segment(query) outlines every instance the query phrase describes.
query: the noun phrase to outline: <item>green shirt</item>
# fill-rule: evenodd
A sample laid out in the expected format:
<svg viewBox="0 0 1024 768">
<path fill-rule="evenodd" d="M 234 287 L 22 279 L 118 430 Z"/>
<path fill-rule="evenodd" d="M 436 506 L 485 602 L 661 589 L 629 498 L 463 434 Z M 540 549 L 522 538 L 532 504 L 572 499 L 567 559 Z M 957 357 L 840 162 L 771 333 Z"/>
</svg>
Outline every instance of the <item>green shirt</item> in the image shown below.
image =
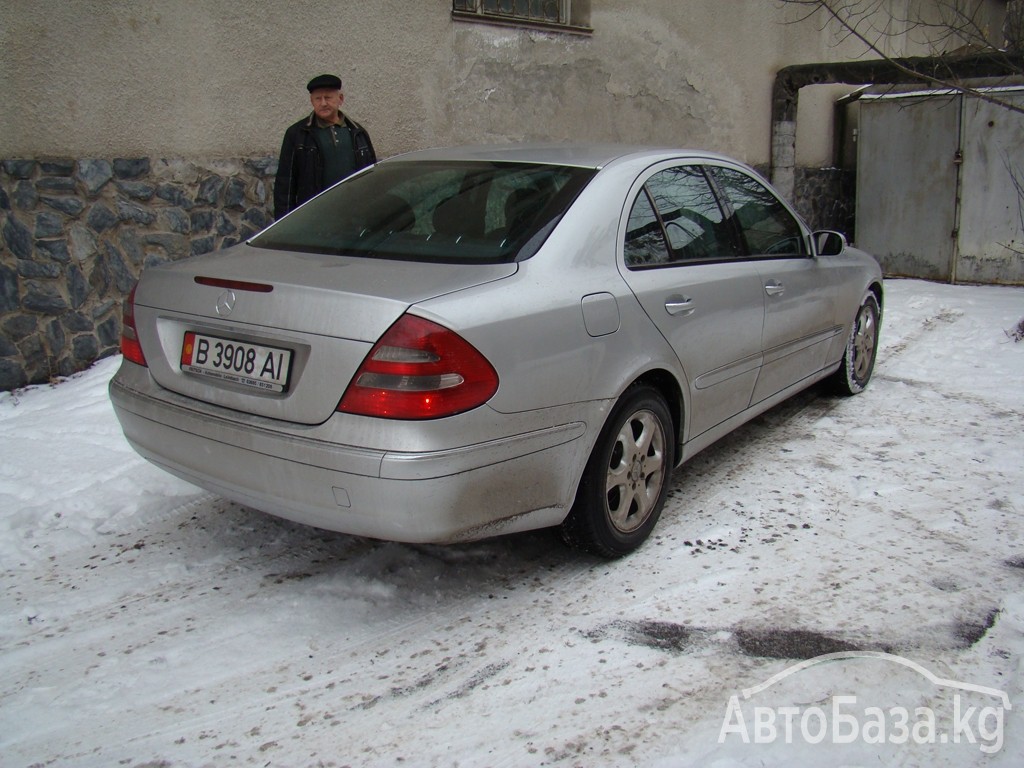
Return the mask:
<svg viewBox="0 0 1024 768">
<path fill-rule="evenodd" d="M 336 125 L 323 123 L 318 119 L 314 134 L 324 162 L 323 169 L 323 180 L 324 188 L 328 187 L 351 174 L 355 169 L 355 158 L 351 131 L 344 123 Z"/>
</svg>

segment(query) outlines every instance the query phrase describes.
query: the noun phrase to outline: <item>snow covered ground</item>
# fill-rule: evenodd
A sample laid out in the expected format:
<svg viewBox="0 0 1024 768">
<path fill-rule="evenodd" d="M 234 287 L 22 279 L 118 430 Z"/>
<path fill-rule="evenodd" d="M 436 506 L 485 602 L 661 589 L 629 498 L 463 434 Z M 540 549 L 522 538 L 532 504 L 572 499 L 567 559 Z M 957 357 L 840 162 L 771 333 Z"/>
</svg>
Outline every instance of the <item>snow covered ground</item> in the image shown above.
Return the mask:
<svg viewBox="0 0 1024 768">
<path fill-rule="evenodd" d="M 4 766 L 623 765 L 688 766 L 837 765 L 1020 766 L 1024 757 L 1024 349 L 1005 335 L 1024 317 L 1024 289 L 889 281 L 879 361 L 869 391 L 847 400 L 807 392 L 760 418 L 677 471 L 671 497 L 653 538 L 634 556 L 608 563 L 568 551 L 547 531 L 452 547 L 410 546 L 356 538 L 293 525 L 219 499 L 143 463 L 124 442 L 105 393 L 119 360 L 109 359 L 71 380 L 0 396 L 0 761 Z M 829 653 L 837 655 L 794 670 L 791 665 Z"/>
</svg>

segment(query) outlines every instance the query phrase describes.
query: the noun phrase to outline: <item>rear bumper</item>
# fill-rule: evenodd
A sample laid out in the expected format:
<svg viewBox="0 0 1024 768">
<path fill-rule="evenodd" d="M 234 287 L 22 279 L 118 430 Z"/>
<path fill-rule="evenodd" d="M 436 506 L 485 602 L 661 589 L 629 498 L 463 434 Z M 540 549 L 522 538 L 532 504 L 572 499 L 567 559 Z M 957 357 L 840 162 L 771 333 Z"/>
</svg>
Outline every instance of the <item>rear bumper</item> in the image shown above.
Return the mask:
<svg viewBox="0 0 1024 768">
<path fill-rule="evenodd" d="M 146 370 L 126 362 L 109 385 L 110 398 L 127 440 L 140 455 L 175 475 L 235 501 L 296 522 L 345 533 L 406 542 L 453 542 L 556 525 L 567 515 L 589 448 L 581 438 L 587 433 L 586 419 L 571 420 L 473 444 L 426 451 L 391 451 L 339 443 L 332 420 L 315 427 L 292 427 L 266 420 L 241 423 L 231 411 L 197 403 L 154 386 Z"/>
</svg>

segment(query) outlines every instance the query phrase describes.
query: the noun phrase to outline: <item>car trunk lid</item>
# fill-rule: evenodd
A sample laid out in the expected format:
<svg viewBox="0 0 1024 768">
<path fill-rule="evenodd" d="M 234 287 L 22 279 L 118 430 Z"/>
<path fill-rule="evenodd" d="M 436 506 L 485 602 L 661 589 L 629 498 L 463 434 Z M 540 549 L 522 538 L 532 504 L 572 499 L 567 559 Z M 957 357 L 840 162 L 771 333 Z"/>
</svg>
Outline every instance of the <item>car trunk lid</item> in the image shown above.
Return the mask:
<svg viewBox="0 0 1024 768">
<path fill-rule="evenodd" d="M 421 301 L 506 277 L 516 272 L 516 264 L 458 265 L 268 251 L 241 245 L 226 252 L 147 270 L 135 294 L 135 323 L 152 377 L 163 387 L 195 399 L 255 415 L 317 425 L 330 417 L 369 349 L 408 308 Z"/>
</svg>

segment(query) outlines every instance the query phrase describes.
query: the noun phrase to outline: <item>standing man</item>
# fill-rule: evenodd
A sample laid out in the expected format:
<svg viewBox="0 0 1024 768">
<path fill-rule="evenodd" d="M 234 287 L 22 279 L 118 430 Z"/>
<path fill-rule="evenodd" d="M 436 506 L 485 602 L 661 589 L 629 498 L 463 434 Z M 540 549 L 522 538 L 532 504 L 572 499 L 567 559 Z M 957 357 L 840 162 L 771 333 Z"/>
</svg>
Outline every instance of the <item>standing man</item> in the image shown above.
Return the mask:
<svg viewBox="0 0 1024 768">
<path fill-rule="evenodd" d="M 306 85 L 314 112 L 287 128 L 282 144 L 274 190 L 274 217 L 278 219 L 331 185 L 358 170 L 376 162 L 376 157 L 369 135 L 363 127 L 342 113 L 341 108 L 344 98 L 341 78 L 325 74 L 314 78 Z"/>
</svg>

